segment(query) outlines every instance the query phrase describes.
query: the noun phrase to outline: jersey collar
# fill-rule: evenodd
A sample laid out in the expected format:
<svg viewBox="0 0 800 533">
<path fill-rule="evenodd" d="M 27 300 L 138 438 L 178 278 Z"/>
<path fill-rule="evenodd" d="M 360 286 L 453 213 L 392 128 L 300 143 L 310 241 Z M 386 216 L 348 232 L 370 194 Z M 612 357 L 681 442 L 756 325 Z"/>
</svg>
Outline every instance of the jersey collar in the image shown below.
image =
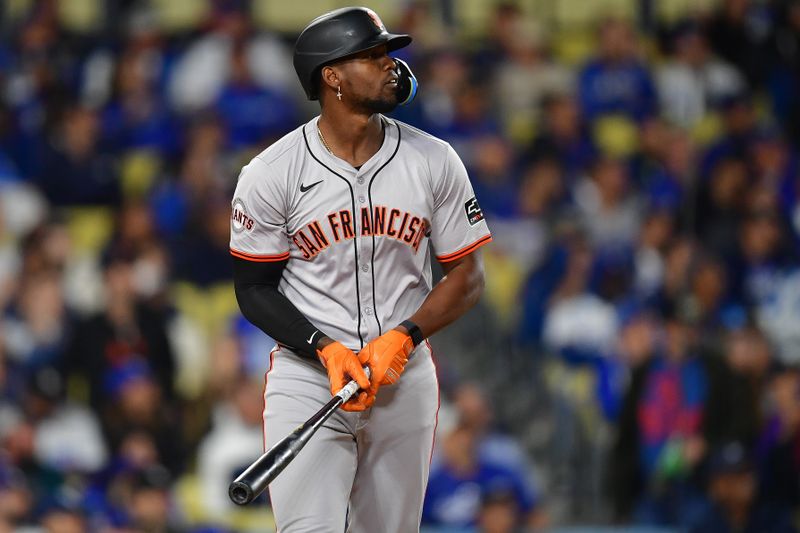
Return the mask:
<svg viewBox="0 0 800 533">
<path fill-rule="evenodd" d="M 317 132 L 318 123 L 320 116 L 315 117 L 307 124 L 305 133 L 310 144 L 311 149 L 320 160 L 342 171 L 348 176 L 354 177 L 368 173 L 376 168 L 389 158 L 396 148 L 398 137 L 397 125 L 391 120 L 380 114 L 381 121 L 384 127 L 384 137 L 382 145 L 377 152 L 358 169 L 354 168 L 351 164 L 330 153 L 322 143 Z"/>
</svg>

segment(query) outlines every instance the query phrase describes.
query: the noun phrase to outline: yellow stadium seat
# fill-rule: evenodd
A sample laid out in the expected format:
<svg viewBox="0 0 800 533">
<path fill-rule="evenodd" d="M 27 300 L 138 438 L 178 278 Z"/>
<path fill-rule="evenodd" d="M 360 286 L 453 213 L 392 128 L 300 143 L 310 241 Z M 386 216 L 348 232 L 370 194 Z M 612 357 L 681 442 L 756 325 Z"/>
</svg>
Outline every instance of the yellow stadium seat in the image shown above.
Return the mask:
<svg viewBox="0 0 800 533">
<path fill-rule="evenodd" d="M 586 62 L 595 52 L 596 42 L 595 33 L 590 29 L 572 29 L 555 32 L 551 40 L 551 46 L 554 60 L 560 63 L 572 66 L 579 66 Z"/>
<path fill-rule="evenodd" d="M 611 17 L 633 20 L 636 16 L 637 4 L 636 0 L 559 0 L 553 3 L 555 7 L 556 25 L 560 28 L 569 29 L 593 27 L 599 19 Z"/>
<path fill-rule="evenodd" d="M 597 145 L 603 153 L 612 157 L 626 157 L 632 154 L 638 147 L 638 129 L 635 123 L 624 115 L 620 115 L 614 114 L 601 117 L 595 120 L 593 126 L 592 131 L 594 139 Z"/>
<path fill-rule="evenodd" d="M 100 0 L 70 0 L 57 2 L 58 15 L 60 22 L 65 29 L 71 32 L 78 33 L 91 33 L 99 28 L 105 16 L 103 2 Z"/>
<path fill-rule="evenodd" d="M 355 5 L 351 2 L 344 2 L 340 0 L 307 0 L 303 2 L 294 2 L 267 0 L 253 0 L 251 5 L 253 22 L 259 27 L 285 33 L 297 33 L 314 18 L 328 11 L 342 7 Z M 370 0 L 354 4 L 371 8 L 379 15 L 390 30 L 402 11 L 403 3 L 386 0 Z"/>
<path fill-rule="evenodd" d="M 694 142 L 702 146 L 712 143 L 715 139 L 719 138 L 723 131 L 723 125 L 721 116 L 717 113 L 707 113 L 693 126 L 690 135 Z"/>
<path fill-rule="evenodd" d="M 674 23 L 680 19 L 701 14 L 706 13 L 712 10 L 719 4 L 719 0 L 660 0 L 655 3 L 656 7 L 656 15 L 660 22 L 668 25 Z"/>
<path fill-rule="evenodd" d="M 65 210 L 67 229 L 73 249 L 76 254 L 98 254 L 103 247 L 108 241 L 113 231 L 114 217 L 112 209 L 104 207 L 74 207 Z"/>
<path fill-rule="evenodd" d="M 31 8 L 33 6 L 34 0 L 6 0 L 1 4 L 2 8 L 3 21 L 17 21 L 25 16 L 25 15 Z"/>
<path fill-rule="evenodd" d="M 207 335 L 208 340 L 214 338 L 224 329 L 228 327 L 232 318 L 239 312 L 232 283 L 222 283 L 206 288 L 202 288 L 187 282 L 178 282 L 173 285 L 172 289 L 175 305 L 181 313 L 200 327 Z"/>
<path fill-rule="evenodd" d="M 504 130 L 508 138 L 518 147 L 523 147 L 531 143 L 534 139 L 538 131 L 538 124 L 531 112 L 520 111 L 509 117 L 504 126 Z"/>
<path fill-rule="evenodd" d="M 210 5 L 209 0 L 150 0 L 151 5 L 155 13 L 160 28 L 167 33 L 173 33 L 191 30 L 201 24 L 210 11 Z"/>
<path fill-rule="evenodd" d="M 141 198 L 149 192 L 161 168 L 161 160 L 158 154 L 152 150 L 143 149 L 130 151 L 123 155 L 120 162 L 121 182 L 123 193 L 126 198 Z"/>
<path fill-rule="evenodd" d="M 521 287 L 525 279 L 525 271 L 516 259 L 495 250 L 491 244 L 484 247 L 484 261 L 486 273 L 486 289 L 485 293 L 486 301 L 493 310 L 499 324 L 513 324 L 514 313 L 518 306 L 518 299 Z"/>
</svg>

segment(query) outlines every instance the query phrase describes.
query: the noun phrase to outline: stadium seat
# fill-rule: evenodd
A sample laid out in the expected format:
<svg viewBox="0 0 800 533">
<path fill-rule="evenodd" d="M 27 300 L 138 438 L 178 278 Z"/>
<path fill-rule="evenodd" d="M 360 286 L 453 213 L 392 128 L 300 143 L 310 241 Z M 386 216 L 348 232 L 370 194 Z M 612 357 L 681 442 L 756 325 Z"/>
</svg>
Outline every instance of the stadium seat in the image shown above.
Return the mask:
<svg viewBox="0 0 800 533">
<path fill-rule="evenodd" d="M 638 129 L 635 123 L 628 118 L 622 115 L 609 115 L 598 118 L 594 121 L 592 134 L 599 149 L 606 154 L 613 157 L 626 157 L 632 154 L 638 148 Z"/>
<path fill-rule="evenodd" d="M 73 250 L 79 255 L 88 254 L 97 255 L 111 236 L 113 225 L 113 211 L 106 207 L 73 207 L 65 211 L 66 224 Z"/>
<path fill-rule="evenodd" d="M 154 9 L 160 28 L 167 33 L 178 33 L 192 30 L 199 25 L 209 13 L 210 7 L 208 0 L 150 0 L 152 8 Z"/>
</svg>

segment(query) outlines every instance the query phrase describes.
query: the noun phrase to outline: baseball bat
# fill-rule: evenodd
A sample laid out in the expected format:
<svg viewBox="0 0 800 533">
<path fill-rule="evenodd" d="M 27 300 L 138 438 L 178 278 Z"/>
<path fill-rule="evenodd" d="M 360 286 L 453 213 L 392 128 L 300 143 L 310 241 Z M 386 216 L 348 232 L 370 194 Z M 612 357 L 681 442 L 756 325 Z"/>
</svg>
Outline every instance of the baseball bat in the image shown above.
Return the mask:
<svg viewBox="0 0 800 533">
<path fill-rule="evenodd" d="M 325 421 L 331 417 L 338 407 L 350 399 L 353 394 L 359 390 L 358 384 L 353 379 L 334 395 L 332 399 L 306 421 L 262 455 L 254 462 L 229 485 L 228 494 L 230 499 L 237 505 L 245 505 L 251 502 L 263 492 L 267 487 L 285 468 L 296 456 Z M 369 368 L 365 366 L 364 370 L 368 378 L 370 374 Z"/>
</svg>

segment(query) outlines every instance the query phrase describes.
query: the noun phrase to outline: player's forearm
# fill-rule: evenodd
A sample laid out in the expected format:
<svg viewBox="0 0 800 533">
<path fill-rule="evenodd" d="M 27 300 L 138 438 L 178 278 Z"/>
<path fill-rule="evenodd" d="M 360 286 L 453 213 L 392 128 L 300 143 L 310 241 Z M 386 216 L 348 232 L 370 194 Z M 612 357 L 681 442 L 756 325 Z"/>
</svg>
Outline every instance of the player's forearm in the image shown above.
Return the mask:
<svg viewBox="0 0 800 533">
<path fill-rule="evenodd" d="M 299 354 L 310 359 L 317 360 L 316 347 L 316 342 L 323 334 L 301 314 L 287 298 L 275 289 L 267 286 L 253 286 L 243 287 L 237 286 L 235 292 L 242 314 L 252 323 L 279 343 L 289 347 Z"/>
<path fill-rule="evenodd" d="M 317 329 L 296 307 L 286 296 L 279 292 L 277 288 L 283 266 L 253 263 L 234 258 L 234 283 L 236 297 L 243 315 L 252 323 L 279 343 L 289 347 L 299 354 L 310 359 L 317 360 L 317 342 L 326 335 Z"/>
<path fill-rule="evenodd" d="M 477 303 L 483 291 L 484 285 L 484 278 L 482 262 L 480 251 L 476 251 L 463 258 L 453 262 L 444 264 L 445 276 L 433 289 L 424 301 L 421 307 L 409 319 L 417 325 L 425 337 L 429 337 L 459 318 Z M 406 327 L 398 326 L 399 331 L 407 332 Z"/>
</svg>

